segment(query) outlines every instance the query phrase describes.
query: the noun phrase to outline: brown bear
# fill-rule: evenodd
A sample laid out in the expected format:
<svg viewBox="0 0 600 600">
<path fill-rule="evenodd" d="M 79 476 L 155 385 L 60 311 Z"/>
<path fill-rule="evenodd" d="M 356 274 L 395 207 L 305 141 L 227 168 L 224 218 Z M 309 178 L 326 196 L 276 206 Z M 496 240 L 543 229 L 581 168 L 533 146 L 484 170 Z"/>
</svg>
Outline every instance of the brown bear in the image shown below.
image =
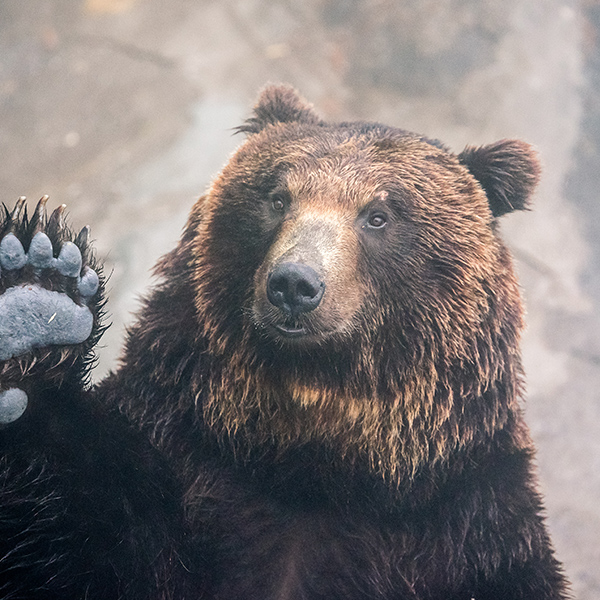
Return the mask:
<svg viewBox="0 0 600 600">
<path fill-rule="evenodd" d="M 251 118 L 238 129 L 248 137 L 192 211 L 179 245 L 157 265 L 160 282 L 149 295 L 128 337 L 119 369 L 93 389 L 86 386 L 92 348 L 102 330 L 103 277 L 89 250 L 85 229 L 76 239 L 61 221 L 61 208 L 46 219 L 43 201 L 29 218 L 21 200 L 0 226 L 0 331 L 0 598 L 128 598 L 260 600 L 557 600 L 567 598 L 567 585 L 551 547 L 532 470 L 533 448 L 521 412 L 523 380 L 519 348 L 523 309 L 509 254 L 498 234 L 497 217 L 526 206 L 539 177 L 538 161 L 529 145 L 509 140 L 455 154 L 435 140 L 376 123 L 324 123 L 291 87 L 273 86 L 262 92 Z"/>
</svg>

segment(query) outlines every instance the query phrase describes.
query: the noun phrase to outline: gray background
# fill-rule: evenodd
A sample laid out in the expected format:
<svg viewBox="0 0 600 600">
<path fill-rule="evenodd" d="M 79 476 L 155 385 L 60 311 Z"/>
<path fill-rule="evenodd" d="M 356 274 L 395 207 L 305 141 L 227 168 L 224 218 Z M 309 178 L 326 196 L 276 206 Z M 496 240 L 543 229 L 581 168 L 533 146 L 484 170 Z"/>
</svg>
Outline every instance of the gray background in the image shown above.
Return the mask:
<svg viewBox="0 0 600 600">
<path fill-rule="evenodd" d="M 538 148 L 545 169 L 532 212 L 505 217 L 502 227 L 517 260 L 528 309 L 528 328 L 523 347 L 528 379 L 527 416 L 539 448 L 538 464 L 555 546 L 580 600 L 600 599 L 600 327 L 600 204 L 597 191 L 600 180 L 600 4 L 595 0 L 564 1 L 552 0 L 282 0 L 0 0 L 0 199 L 10 205 L 21 194 L 34 201 L 47 192 L 53 206 L 66 202 L 74 225 L 90 224 L 99 254 L 111 272 L 109 309 L 114 323 L 104 339 L 98 378 L 115 364 L 126 324 L 150 278 L 149 270 L 158 257 L 174 245 L 190 207 L 241 140 L 230 131 L 246 117 L 259 89 L 268 81 L 293 83 L 328 119 L 375 119 L 441 139 L 455 150 L 508 137 L 524 138 Z"/>
</svg>

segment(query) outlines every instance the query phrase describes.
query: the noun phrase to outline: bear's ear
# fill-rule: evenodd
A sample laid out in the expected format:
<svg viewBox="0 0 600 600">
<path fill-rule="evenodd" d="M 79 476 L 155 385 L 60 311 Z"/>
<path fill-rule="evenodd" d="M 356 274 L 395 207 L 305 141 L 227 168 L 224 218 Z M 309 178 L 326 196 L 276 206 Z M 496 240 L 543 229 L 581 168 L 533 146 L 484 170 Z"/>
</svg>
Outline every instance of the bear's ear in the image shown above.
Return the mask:
<svg viewBox="0 0 600 600">
<path fill-rule="evenodd" d="M 313 110 L 311 105 L 306 102 L 292 86 L 282 85 L 272 85 L 263 90 L 254 108 L 254 116 L 250 117 L 242 126 L 238 127 L 236 131 L 250 134 L 257 133 L 263 130 L 268 124 L 299 122 L 309 124 L 318 124 L 322 122 Z"/>
<path fill-rule="evenodd" d="M 458 157 L 461 163 L 467 167 L 471 173 L 479 182 L 486 193 L 493 216 L 498 217 L 515 210 L 522 210 L 527 208 L 529 199 L 540 178 L 540 165 L 536 154 L 532 147 L 524 142 L 516 140 L 504 140 L 493 144 L 479 147 L 467 147 Z"/>
</svg>

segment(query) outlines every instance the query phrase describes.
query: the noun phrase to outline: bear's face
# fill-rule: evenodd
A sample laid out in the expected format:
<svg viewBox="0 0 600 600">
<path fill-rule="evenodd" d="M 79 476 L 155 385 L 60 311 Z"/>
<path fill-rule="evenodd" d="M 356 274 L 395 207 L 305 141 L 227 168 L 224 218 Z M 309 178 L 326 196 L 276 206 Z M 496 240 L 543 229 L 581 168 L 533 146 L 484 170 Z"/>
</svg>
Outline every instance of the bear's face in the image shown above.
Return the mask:
<svg viewBox="0 0 600 600">
<path fill-rule="evenodd" d="M 476 328 L 487 310 L 486 286 L 497 269 L 499 245 L 492 230 L 492 216 L 484 193 L 460 161 L 445 150 L 413 134 L 381 126 L 351 125 L 327 127 L 313 124 L 285 123 L 271 126 L 253 135 L 225 168 L 207 200 L 207 219 L 203 253 L 209 258 L 212 280 L 208 296 L 223 295 L 218 304 L 244 316 L 240 329 L 249 326 L 259 332 L 263 340 L 280 348 L 310 348 L 333 342 L 339 345 L 350 338 L 371 339 L 374 334 L 393 331 L 397 338 L 423 318 L 434 319 L 451 333 Z"/>
<path fill-rule="evenodd" d="M 500 387 L 508 404 L 514 398 L 522 308 L 509 257 L 495 230 L 496 216 L 524 206 L 537 180 L 537 164 L 528 145 L 508 141 L 480 148 L 471 148 L 456 156 L 437 143 L 399 129 L 366 123 L 325 124 L 288 88 L 270 88 L 265 91 L 252 117 L 243 128 L 249 135 L 196 208 L 200 216 L 195 245 L 196 309 L 211 352 L 226 359 L 229 386 L 209 405 L 230 432 L 251 423 L 262 424 L 264 436 L 301 437 L 306 430 L 314 437 L 338 437 L 347 452 L 354 438 L 356 449 L 368 448 L 373 461 L 399 462 L 389 449 L 401 430 L 411 445 L 404 462 L 418 462 L 430 453 L 429 444 L 445 448 L 457 436 L 464 440 L 474 432 L 461 431 L 460 421 L 482 394 L 487 394 L 481 416 L 490 421 L 481 431 L 500 425 Z"/>
<path fill-rule="evenodd" d="M 413 318 L 415 298 L 424 299 L 438 312 L 449 303 L 472 304 L 471 310 L 461 315 L 459 327 L 481 314 L 485 300 L 479 286 L 485 274 L 479 271 L 493 261 L 489 254 L 495 250 L 490 227 L 490 214 L 484 196 L 470 183 L 456 160 L 424 141 L 381 129 L 366 133 L 351 127 L 344 131 L 319 129 L 303 132 L 301 146 L 293 163 L 280 170 L 271 185 L 260 188 L 258 201 L 262 206 L 258 218 L 266 243 L 252 281 L 253 288 L 251 314 L 253 325 L 281 347 L 319 345 L 331 338 L 338 344 L 356 332 L 361 338 L 370 337 L 375 329 L 406 330 L 404 320 Z M 274 137 L 265 132 L 262 140 L 253 140 L 261 154 L 271 148 Z M 285 156 L 278 156 L 265 168 L 270 174 Z M 458 181 L 459 194 L 444 181 Z M 258 200 L 246 197 L 251 204 Z"/>
</svg>

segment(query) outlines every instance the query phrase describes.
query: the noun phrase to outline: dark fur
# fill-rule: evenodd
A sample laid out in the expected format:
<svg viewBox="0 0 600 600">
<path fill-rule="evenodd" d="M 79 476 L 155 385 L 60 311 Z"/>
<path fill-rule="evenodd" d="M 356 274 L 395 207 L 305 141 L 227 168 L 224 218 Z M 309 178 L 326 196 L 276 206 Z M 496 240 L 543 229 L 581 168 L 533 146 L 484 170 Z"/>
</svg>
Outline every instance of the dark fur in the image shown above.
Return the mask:
<svg viewBox="0 0 600 600">
<path fill-rule="evenodd" d="M 532 193 L 539 180 L 540 171 L 539 166 L 528 145 L 518 140 L 504 140 L 491 145 L 480 147 L 468 147 L 459 155 L 459 159 L 480 183 L 487 194 L 492 213 L 497 217 L 513 211 L 525 209 Z"/>
<path fill-rule="evenodd" d="M 557 600 L 566 598 L 564 581 L 544 527 L 532 467 L 533 450 L 520 410 L 521 369 L 518 346 L 523 313 L 509 255 L 496 233 L 495 217 L 525 205 L 538 177 L 537 161 L 527 145 L 511 141 L 454 156 L 442 146 L 406 132 L 373 123 L 325 124 L 290 88 L 267 88 L 243 130 L 249 137 L 193 211 L 179 246 L 157 265 L 162 280 L 151 293 L 129 334 L 120 369 L 91 392 L 73 375 L 58 389 L 38 373 L 28 388 L 32 406 L 21 419 L 0 432 L 3 456 L 0 492 L 0 597 L 9 598 L 189 598 L 250 599 Z M 295 321 L 310 334 L 295 344 L 272 333 L 281 316 L 264 298 L 264 279 L 281 256 L 315 265 L 327 280 L 323 306 Z M 371 212 L 386 209 L 387 226 L 374 232 L 365 225 Z M 286 206 L 285 216 L 270 211 L 273 197 Z"/>
</svg>

